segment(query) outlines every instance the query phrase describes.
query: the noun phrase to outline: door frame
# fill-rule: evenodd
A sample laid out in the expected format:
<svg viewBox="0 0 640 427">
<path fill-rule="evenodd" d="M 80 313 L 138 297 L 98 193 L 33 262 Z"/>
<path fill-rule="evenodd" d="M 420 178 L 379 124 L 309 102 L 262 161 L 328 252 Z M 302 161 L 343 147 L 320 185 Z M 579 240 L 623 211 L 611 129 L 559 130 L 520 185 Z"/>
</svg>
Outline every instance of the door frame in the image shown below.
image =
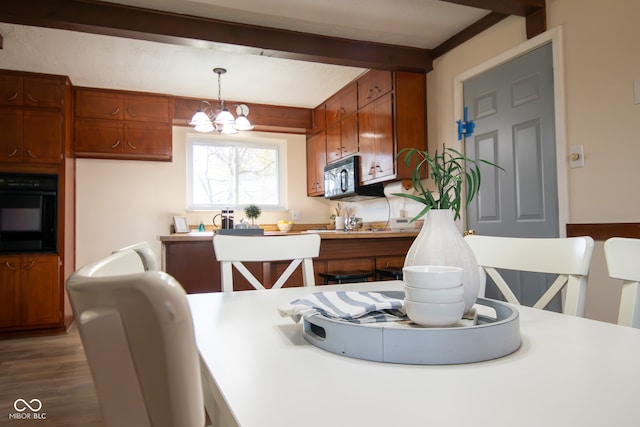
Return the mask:
<svg viewBox="0 0 640 427">
<path fill-rule="evenodd" d="M 495 57 L 456 76 L 453 83 L 453 92 L 454 98 L 453 103 L 454 113 L 453 117 L 463 117 L 464 100 L 463 95 L 463 82 L 484 72 L 510 61 L 539 47 L 550 42 L 552 46 L 552 52 L 554 87 L 554 109 L 557 171 L 558 216 L 558 229 L 560 237 L 566 237 L 566 228 L 569 218 L 567 151 L 566 130 L 565 95 L 564 65 L 563 60 L 564 56 L 562 38 L 562 27 L 555 27 Z M 466 207 L 462 216 L 464 229 L 467 229 Z M 453 130 L 451 140 L 457 140 L 457 133 Z M 461 148 L 464 152 L 464 143 Z"/>
</svg>

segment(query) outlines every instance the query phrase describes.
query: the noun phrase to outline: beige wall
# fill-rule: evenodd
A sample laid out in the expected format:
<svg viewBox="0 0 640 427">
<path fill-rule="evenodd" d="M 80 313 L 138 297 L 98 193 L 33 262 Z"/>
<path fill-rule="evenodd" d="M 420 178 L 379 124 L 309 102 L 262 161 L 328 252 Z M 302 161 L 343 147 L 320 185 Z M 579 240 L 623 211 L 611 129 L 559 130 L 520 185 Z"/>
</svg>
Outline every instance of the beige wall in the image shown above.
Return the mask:
<svg viewBox="0 0 640 427">
<path fill-rule="evenodd" d="M 113 250 L 141 240 L 148 240 L 159 257 L 161 248 L 159 236 L 169 234 L 173 215 L 186 216 L 190 225 L 197 225 L 201 220 L 210 226 L 214 212 L 186 212 L 186 177 L 185 166 L 186 148 L 185 143 L 187 134 L 192 129 L 184 127 L 173 127 L 173 162 L 125 161 L 89 159 L 77 159 L 77 213 L 76 218 L 77 250 L 76 263 L 78 267 L 101 257 Z M 267 137 L 286 140 L 287 193 L 286 200 L 288 209 L 300 210 L 303 214 L 303 223 L 328 222 L 329 203 L 321 198 L 307 198 L 306 190 L 305 137 L 300 135 L 254 133 L 250 135 L 257 138 Z M 264 223 L 275 223 L 281 218 L 289 218 L 289 212 L 264 212 L 258 220 Z M 243 213 L 238 213 L 237 218 L 244 217 Z"/>
<path fill-rule="evenodd" d="M 562 26 L 565 77 L 566 125 L 567 145 L 584 145 L 585 168 L 567 169 L 569 218 L 570 223 L 609 222 L 638 222 L 640 218 L 640 200 L 637 196 L 640 173 L 635 162 L 640 156 L 640 105 L 635 105 L 633 98 L 633 81 L 640 78 L 640 57 L 636 43 L 640 38 L 640 30 L 635 21 L 640 14 L 640 2 L 633 0 L 617 0 L 610 2 L 600 2 L 593 0 L 547 0 L 548 28 Z M 436 60 L 433 71 L 428 75 L 429 146 L 454 140 L 453 126 L 457 117 L 453 105 L 453 90 L 455 77 L 526 41 L 524 19 L 513 17 L 498 24 L 477 37 Z M 615 322 L 620 283 L 608 280 L 601 242 L 597 242 L 594 256 L 587 305 L 587 317 Z"/>
</svg>

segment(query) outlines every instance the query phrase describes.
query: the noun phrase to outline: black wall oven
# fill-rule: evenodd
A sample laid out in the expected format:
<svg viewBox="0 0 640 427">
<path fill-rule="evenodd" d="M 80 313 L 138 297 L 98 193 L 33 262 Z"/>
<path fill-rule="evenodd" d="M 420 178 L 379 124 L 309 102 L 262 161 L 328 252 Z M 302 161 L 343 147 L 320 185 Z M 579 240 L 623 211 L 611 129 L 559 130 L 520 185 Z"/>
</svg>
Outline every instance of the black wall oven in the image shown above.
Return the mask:
<svg viewBox="0 0 640 427">
<path fill-rule="evenodd" d="M 58 179 L 57 175 L 31 174 L 16 174 L 0 173 L 0 253 L 57 253 L 57 234 Z"/>
</svg>

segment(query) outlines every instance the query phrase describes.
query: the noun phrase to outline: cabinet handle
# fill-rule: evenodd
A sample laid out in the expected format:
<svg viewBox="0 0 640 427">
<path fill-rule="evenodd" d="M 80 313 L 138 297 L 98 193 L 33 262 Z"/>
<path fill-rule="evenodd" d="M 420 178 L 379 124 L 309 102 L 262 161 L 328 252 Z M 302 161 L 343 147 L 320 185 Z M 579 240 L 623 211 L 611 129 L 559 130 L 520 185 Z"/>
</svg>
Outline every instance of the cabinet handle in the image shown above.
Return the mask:
<svg viewBox="0 0 640 427">
<path fill-rule="evenodd" d="M 33 97 L 32 96 L 30 93 L 28 95 L 27 93 L 28 99 L 37 104 L 39 103 L 39 101 Z"/>
<path fill-rule="evenodd" d="M 24 270 L 30 270 L 35 264 L 35 260 L 31 260 L 30 264 L 25 267 L 24 266 Z"/>
<path fill-rule="evenodd" d="M 120 141 L 118 140 L 110 147 L 113 149 L 115 149 L 120 143 Z"/>
<path fill-rule="evenodd" d="M 127 106 L 127 112 L 130 116 L 135 117 L 136 117 L 136 114 L 132 113 L 130 109 Z"/>
<path fill-rule="evenodd" d="M 369 171 L 368 174 L 369 176 L 374 175 L 375 171 L 375 170 L 374 166 L 371 166 Z"/>
<path fill-rule="evenodd" d="M 17 91 L 16 93 L 15 91 L 14 95 L 10 96 L 8 99 L 9 101 L 13 101 L 13 100 L 17 99 L 18 95 Z"/>
<path fill-rule="evenodd" d="M 383 169 L 378 165 L 375 166 L 376 170 L 378 170 L 379 172 L 383 172 Z"/>
<path fill-rule="evenodd" d="M 27 151 L 27 153 L 29 156 L 30 157 L 34 159 L 39 158 L 31 152 L 30 149 L 25 150 Z"/>
<path fill-rule="evenodd" d="M 119 112 L 119 107 L 115 107 L 117 108 L 111 113 L 109 113 L 113 116 L 117 115 Z"/>
<path fill-rule="evenodd" d="M 12 152 L 6 157 L 10 158 L 13 157 L 18 153 L 18 149 L 16 148 L 14 148 L 13 152 Z"/>
<path fill-rule="evenodd" d="M 12 270 L 16 270 L 16 268 L 13 264 L 8 261 L 5 262 L 6 267 Z"/>
<path fill-rule="evenodd" d="M 127 141 L 127 145 L 131 148 L 135 150 L 138 148 L 134 146 L 133 146 L 130 141 Z"/>
</svg>

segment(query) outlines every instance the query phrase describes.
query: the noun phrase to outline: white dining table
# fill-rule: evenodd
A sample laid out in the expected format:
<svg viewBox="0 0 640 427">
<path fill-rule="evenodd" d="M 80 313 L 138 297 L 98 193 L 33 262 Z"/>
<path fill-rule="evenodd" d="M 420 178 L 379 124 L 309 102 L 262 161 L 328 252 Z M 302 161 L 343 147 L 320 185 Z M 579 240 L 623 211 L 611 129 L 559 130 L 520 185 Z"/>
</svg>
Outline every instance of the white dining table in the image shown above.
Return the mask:
<svg viewBox="0 0 640 427">
<path fill-rule="evenodd" d="M 640 330 L 547 311 L 518 306 L 521 341 L 520 349 L 501 358 L 475 363 L 448 365 L 417 365 L 377 362 L 352 358 L 329 352 L 310 344 L 303 338 L 303 325 L 279 314 L 278 307 L 316 291 L 357 290 L 385 291 L 402 290 L 401 280 L 303 288 L 188 295 L 201 362 L 206 405 L 215 426 L 272 427 L 303 426 L 476 426 L 581 426 L 639 426 L 640 358 Z"/>
</svg>

